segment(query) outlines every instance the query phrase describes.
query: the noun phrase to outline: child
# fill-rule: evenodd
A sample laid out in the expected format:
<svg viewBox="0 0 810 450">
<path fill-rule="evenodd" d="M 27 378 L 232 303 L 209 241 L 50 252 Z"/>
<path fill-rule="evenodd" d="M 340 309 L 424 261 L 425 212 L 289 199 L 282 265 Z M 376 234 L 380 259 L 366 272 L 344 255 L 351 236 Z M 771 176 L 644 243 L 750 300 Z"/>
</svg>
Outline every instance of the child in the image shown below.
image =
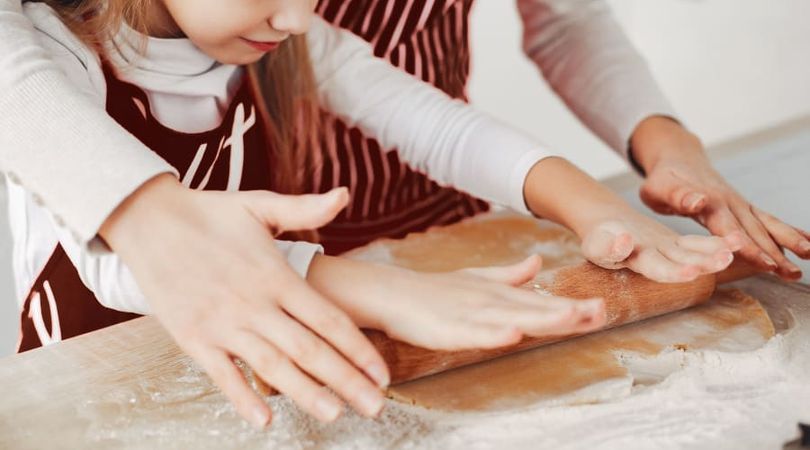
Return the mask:
<svg viewBox="0 0 810 450">
<path fill-rule="evenodd" d="M 110 115 L 175 167 L 182 183 L 190 188 L 222 191 L 271 189 L 291 193 L 310 191 L 308 169 L 318 169 L 319 155 L 311 134 L 317 121 L 316 92 L 322 106 L 381 141 L 387 148 L 398 148 L 403 158 L 441 181 L 468 190 L 481 197 L 550 218 L 572 228 L 583 238 L 585 255 L 604 266 L 626 266 L 661 281 L 686 281 L 728 266 L 735 243 L 707 237 L 682 237 L 629 209 L 619 199 L 561 159 L 553 158 L 525 137 L 472 111 L 372 57 L 368 47 L 350 34 L 337 31 L 316 19 L 306 41 L 297 35 L 307 30 L 315 2 L 230 2 L 167 0 L 150 2 L 49 2 L 60 14 L 41 4 L 27 4 L 25 9 L 67 75 L 88 95 L 106 104 Z M 544 299 L 508 286 L 529 280 L 540 267 L 534 259 L 506 270 L 484 273 L 500 283 L 461 274 L 424 275 L 321 256 L 315 244 L 279 243 L 294 268 L 361 326 L 375 327 L 413 344 L 446 349 L 506 345 L 526 334 L 560 334 L 593 329 L 603 322 L 601 302 L 571 303 L 562 299 Z M 12 225 L 15 237 L 15 266 L 23 307 L 22 351 L 151 312 L 128 271 L 116 257 L 89 256 L 21 187 L 11 184 L 10 189 Z M 369 357 L 357 358 L 345 343 L 331 339 L 330 327 L 340 320 L 336 312 L 323 310 L 325 320 L 300 313 L 301 305 L 276 305 L 276 312 L 227 344 L 229 356 L 240 356 L 268 381 L 322 420 L 333 420 L 339 413 L 338 401 L 328 393 L 313 394 L 314 377 L 332 388 L 365 414 L 374 415 L 382 405 L 380 396 L 370 394 L 368 387 L 343 383 L 353 368 L 337 354 L 338 350 L 380 384 L 386 384 L 379 371 L 367 370 Z M 262 346 L 275 349 L 276 361 L 271 365 L 254 350 Z M 308 67 L 307 46 L 316 62 L 313 74 Z M 86 39 L 78 40 L 60 20 L 69 24 Z M 259 417 L 237 403 L 244 416 Z"/>
</svg>

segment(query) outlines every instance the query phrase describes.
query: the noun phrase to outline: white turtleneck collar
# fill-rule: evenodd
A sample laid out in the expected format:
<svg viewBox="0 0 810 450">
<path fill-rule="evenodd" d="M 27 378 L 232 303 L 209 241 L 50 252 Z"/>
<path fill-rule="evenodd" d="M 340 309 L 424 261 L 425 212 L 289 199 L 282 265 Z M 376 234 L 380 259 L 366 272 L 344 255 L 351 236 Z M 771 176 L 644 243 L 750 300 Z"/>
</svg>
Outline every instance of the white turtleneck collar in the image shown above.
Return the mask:
<svg viewBox="0 0 810 450">
<path fill-rule="evenodd" d="M 190 133 L 206 131 L 218 126 L 242 80 L 243 71 L 240 66 L 221 64 L 202 51 L 189 40 L 184 38 L 168 39 L 145 36 L 125 25 L 113 41 L 107 45 L 106 56 L 117 69 L 119 78 L 141 87 L 148 95 L 152 112 L 161 123 L 176 130 Z"/>
</svg>

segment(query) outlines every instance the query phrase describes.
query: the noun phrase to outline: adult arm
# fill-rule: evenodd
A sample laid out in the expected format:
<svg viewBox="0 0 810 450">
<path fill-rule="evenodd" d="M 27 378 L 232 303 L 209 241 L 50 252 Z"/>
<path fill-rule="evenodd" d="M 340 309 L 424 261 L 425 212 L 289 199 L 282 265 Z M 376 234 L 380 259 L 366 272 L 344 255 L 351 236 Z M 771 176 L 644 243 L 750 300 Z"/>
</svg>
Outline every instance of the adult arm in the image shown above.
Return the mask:
<svg viewBox="0 0 810 450">
<path fill-rule="evenodd" d="M 793 280 L 801 277 L 801 270 L 786 258 L 781 249 L 788 249 L 804 259 L 810 258 L 810 234 L 790 225 L 752 205 L 733 188 L 712 166 L 699 139 L 676 120 L 674 112 L 656 84 L 645 61 L 625 36 L 604 0 L 517 0 L 524 25 L 524 49 L 529 58 L 533 60 L 555 91 L 585 124 L 615 150 L 626 157 L 646 178 L 640 193 L 643 201 L 656 212 L 691 217 L 717 236 L 741 235 L 744 242 L 738 254 L 762 270 L 775 272 L 785 279 Z"/>
<path fill-rule="evenodd" d="M 643 57 L 637 52 L 615 20 L 607 3 L 600 0 L 518 0 L 518 7 L 524 26 L 523 46 L 526 54 L 536 65 L 552 88 L 581 121 L 614 150 L 626 158 L 631 136 L 638 125 L 646 118 L 657 115 L 675 117 L 675 113 L 654 79 Z"/>
<path fill-rule="evenodd" d="M 77 240 L 83 243 L 99 243 L 95 238 L 102 224 L 121 202 L 147 181 L 162 173 L 175 173 L 171 166 L 152 152 L 108 116 L 102 106 L 94 102 L 76 88 L 67 78 L 40 43 L 31 22 L 22 12 L 20 2 L 16 0 L 0 0 L 0 116 L 0 168 L 13 180 L 32 192 L 37 201 L 52 211 L 57 220 L 71 230 Z"/>
</svg>

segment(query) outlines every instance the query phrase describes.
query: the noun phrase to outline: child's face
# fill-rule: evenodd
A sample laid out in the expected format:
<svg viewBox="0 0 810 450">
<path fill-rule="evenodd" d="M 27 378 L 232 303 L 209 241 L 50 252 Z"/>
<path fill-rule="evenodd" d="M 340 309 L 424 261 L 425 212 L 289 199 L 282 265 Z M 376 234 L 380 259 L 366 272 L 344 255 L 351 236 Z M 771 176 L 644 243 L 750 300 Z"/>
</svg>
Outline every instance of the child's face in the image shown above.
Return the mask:
<svg viewBox="0 0 810 450">
<path fill-rule="evenodd" d="M 165 8 L 162 12 L 164 25 L 175 28 L 211 57 L 225 64 L 249 64 L 258 60 L 265 54 L 291 35 L 308 31 L 317 0 L 157 0 Z"/>
</svg>

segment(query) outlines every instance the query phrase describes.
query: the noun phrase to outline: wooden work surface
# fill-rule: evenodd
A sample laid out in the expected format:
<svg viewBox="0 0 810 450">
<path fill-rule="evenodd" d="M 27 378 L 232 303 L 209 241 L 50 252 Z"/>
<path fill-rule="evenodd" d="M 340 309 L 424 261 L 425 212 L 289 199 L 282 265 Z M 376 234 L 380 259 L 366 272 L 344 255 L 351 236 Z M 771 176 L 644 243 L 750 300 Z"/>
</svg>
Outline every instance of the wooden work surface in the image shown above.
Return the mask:
<svg viewBox="0 0 810 450">
<path fill-rule="evenodd" d="M 28 353 L 0 359 L 0 449 L 59 448 L 264 448 L 265 439 L 238 418 L 222 396 L 178 349 L 153 318 L 142 318 Z M 787 285 L 765 276 L 742 283 L 743 289 L 768 304 L 787 298 L 810 305 L 810 288 L 804 285 Z M 272 432 L 275 438 L 293 428 L 290 421 L 304 420 L 299 413 L 278 416 Z M 638 181 L 629 176 L 610 181 L 612 186 L 634 200 Z M 747 147 L 764 145 L 762 140 L 754 139 L 739 143 L 736 150 L 724 149 L 727 154 L 737 155 Z M 769 138 L 776 143 L 790 142 L 797 130 L 789 130 L 779 136 Z M 736 155 L 719 167 L 731 173 L 745 169 L 735 165 Z M 809 228 L 810 214 L 802 213 L 797 225 Z M 771 209 L 769 201 L 758 201 L 779 215 L 781 204 Z M 803 197 L 800 192 L 791 194 L 794 205 Z M 800 182 L 806 196 L 808 180 L 805 176 Z M 784 183 L 784 177 L 774 177 L 773 183 Z M 690 227 L 678 221 L 676 228 Z M 799 208 L 807 208 L 807 202 L 803 201 Z"/>
<path fill-rule="evenodd" d="M 310 427 L 293 427 L 291 422 L 308 420 L 289 409 L 277 416 L 277 421 L 267 436 L 252 429 L 238 418 L 225 399 L 179 350 L 154 318 L 141 318 L 40 349 L 5 359 L 0 361 L 0 385 L 4 394 L 0 406 L 0 449 L 111 448 L 263 448 L 287 427 L 300 433 L 311 433 Z M 758 297 L 767 306 L 788 299 L 810 305 L 810 287 L 803 285 L 788 285 L 767 277 L 742 282 L 742 290 Z M 776 316 L 777 328 L 788 326 L 782 318 Z M 319 430 L 326 437 L 329 431 Z"/>
</svg>

